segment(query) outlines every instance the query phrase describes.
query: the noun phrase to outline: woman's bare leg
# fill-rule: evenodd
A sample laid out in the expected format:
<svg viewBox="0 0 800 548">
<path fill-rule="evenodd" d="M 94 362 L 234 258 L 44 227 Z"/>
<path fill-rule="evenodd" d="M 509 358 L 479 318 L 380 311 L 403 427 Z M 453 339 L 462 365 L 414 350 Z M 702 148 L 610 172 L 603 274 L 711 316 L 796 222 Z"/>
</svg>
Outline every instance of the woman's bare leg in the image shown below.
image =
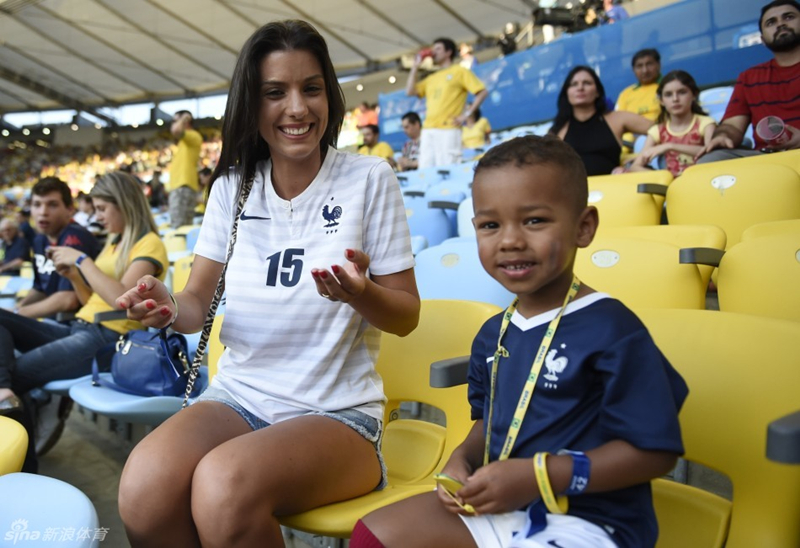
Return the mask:
<svg viewBox="0 0 800 548">
<path fill-rule="evenodd" d="M 252 431 L 248 424 L 233 410 L 224 404 L 216 402 L 200 402 L 174 415 L 141 441 L 134 449 L 127 461 L 120 481 L 119 511 L 132 547 L 177 547 L 188 548 L 200 545 L 191 513 L 191 486 L 196 467 L 206 454 L 221 444 Z"/>
<path fill-rule="evenodd" d="M 348 426 L 331 418 L 319 416 L 305 416 L 286 421 L 231 440 L 211 451 L 197 466 L 192 487 L 192 512 L 203 547 L 281 547 L 283 542 L 277 516 L 288 515 L 365 494 L 373 490 L 380 482 L 380 465 L 373 445 Z"/>
</svg>

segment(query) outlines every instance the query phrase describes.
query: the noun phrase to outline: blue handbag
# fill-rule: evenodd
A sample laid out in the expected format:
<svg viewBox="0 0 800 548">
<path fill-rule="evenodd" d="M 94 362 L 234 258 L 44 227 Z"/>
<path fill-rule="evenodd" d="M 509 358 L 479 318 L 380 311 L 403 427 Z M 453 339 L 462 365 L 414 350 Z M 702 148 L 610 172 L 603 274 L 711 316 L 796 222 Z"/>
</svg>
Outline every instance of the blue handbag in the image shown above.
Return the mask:
<svg viewBox="0 0 800 548">
<path fill-rule="evenodd" d="M 187 357 L 187 342 L 183 335 L 175 333 L 168 336 L 163 332 L 133 330 L 123 335 L 116 343 L 110 366 L 113 381 L 100 377 L 97 359 L 93 364 L 92 380 L 94 385 L 104 386 L 127 394 L 142 396 L 181 396 L 185 392 L 189 375 L 189 365 Z"/>
</svg>

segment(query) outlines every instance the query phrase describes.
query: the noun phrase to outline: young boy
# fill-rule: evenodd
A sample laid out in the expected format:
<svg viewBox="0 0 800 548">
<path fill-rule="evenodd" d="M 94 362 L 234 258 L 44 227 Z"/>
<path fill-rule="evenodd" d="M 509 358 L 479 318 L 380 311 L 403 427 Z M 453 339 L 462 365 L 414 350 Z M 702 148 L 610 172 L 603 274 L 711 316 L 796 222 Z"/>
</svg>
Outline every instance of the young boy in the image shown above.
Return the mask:
<svg viewBox="0 0 800 548">
<path fill-rule="evenodd" d="M 662 355 L 637 317 L 618 301 L 573 280 L 573 264 L 577 248 L 590 245 L 598 225 L 597 209 L 587 205 L 587 177 L 581 160 L 569 146 L 556 138 L 531 136 L 511 140 L 488 151 L 475 170 L 473 196 L 479 255 L 484 269 L 518 297 L 508 311 L 487 321 L 473 342 L 468 381 L 474 427 L 442 471 L 464 485 L 451 496 L 443 488 L 402 501 L 368 515 L 355 527 L 350 548 L 394 547 L 569 548 L 653 547 L 658 533 L 649 481 L 669 471 L 683 451 L 677 414 L 687 394 L 687 386 Z M 530 405 L 514 418 L 523 392 Z M 553 495 L 568 494 L 565 514 Z M 532 386 L 527 379 L 539 367 Z M 578 453 L 558 454 L 562 449 Z"/>
</svg>

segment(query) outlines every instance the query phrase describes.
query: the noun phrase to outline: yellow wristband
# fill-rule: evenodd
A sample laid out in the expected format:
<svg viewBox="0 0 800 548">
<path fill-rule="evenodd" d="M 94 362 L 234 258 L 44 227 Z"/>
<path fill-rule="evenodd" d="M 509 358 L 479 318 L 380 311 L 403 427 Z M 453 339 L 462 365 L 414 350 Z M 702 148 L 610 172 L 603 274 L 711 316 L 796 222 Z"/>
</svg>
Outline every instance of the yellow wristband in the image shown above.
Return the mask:
<svg viewBox="0 0 800 548">
<path fill-rule="evenodd" d="M 568 509 L 568 501 L 567 497 L 556 497 L 551 487 L 546 465 L 546 459 L 549 453 L 545 452 L 539 452 L 534 455 L 533 462 L 534 470 L 541 497 L 549 512 L 555 514 L 565 514 Z"/>
</svg>

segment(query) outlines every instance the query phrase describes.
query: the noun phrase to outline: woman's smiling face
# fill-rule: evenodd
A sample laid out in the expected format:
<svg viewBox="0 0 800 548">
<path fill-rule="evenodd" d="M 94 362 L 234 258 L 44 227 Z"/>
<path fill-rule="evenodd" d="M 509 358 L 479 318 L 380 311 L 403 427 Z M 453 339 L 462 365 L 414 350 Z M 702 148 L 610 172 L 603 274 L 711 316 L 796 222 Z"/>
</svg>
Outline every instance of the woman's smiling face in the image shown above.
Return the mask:
<svg viewBox="0 0 800 548">
<path fill-rule="evenodd" d="M 329 107 L 322 67 L 314 55 L 306 50 L 273 51 L 261 60 L 261 99 L 259 113 L 259 133 L 268 144 L 273 162 L 304 162 L 315 154 L 320 157 L 320 144 L 327 128 L 329 117 Z"/>
</svg>

